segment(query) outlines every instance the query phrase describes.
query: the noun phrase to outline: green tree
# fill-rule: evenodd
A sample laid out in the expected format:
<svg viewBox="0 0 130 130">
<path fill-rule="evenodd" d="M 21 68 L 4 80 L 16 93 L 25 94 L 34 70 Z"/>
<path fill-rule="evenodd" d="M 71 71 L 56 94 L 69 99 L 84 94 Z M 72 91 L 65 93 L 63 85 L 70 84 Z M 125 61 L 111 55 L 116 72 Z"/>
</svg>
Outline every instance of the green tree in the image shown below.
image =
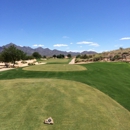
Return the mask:
<svg viewBox="0 0 130 130">
<path fill-rule="evenodd" d="M 1 54 L 1 60 L 4 62 L 8 62 L 6 63 L 11 62 L 12 62 L 14 67 L 15 62 L 21 60 L 23 60 L 25 58 L 26 54 L 22 51 L 18 49 L 13 45 L 9 46 L 8 48 L 4 48 L 4 49 Z"/>
<path fill-rule="evenodd" d="M 77 58 L 81 58 L 81 55 L 80 54 L 75 57 Z"/>
<path fill-rule="evenodd" d="M 88 58 L 92 58 L 93 56 L 91 53 L 89 56 L 88 54 Z"/>
<path fill-rule="evenodd" d="M 68 54 L 67 57 L 70 58 L 72 57 L 71 54 Z"/>
<path fill-rule="evenodd" d="M 53 57 L 54 58 L 58 57 L 54 54 Z"/>
<path fill-rule="evenodd" d="M 31 55 L 37 59 L 40 59 L 42 56 L 37 52 L 35 52 Z"/>
<path fill-rule="evenodd" d="M 66 57 L 62 54 L 60 54 L 56 56 L 58 57 L 56 58 L 62 58 Z"/>
<path fill-rule="evenodd" d="M 0 55 L 0 61 L 3 61 L 3 58 L 1 54 Z"/>
<path fill-rule="evenodd" d="M 84 56 L 83 54 L 81 58 L 84 59 L 88 59 L 88 57 L 85 53 Z"/>
<path fill-rule="evenodd" d="M 35 58 L 32 56 L 27 56 L 23 59 L 26 60 L 30 60 Z"/>
<path fill-rule="evenodd" d="M 46 58 L 45 54 L 43 57 L 44 58 Z"/>
</svg>

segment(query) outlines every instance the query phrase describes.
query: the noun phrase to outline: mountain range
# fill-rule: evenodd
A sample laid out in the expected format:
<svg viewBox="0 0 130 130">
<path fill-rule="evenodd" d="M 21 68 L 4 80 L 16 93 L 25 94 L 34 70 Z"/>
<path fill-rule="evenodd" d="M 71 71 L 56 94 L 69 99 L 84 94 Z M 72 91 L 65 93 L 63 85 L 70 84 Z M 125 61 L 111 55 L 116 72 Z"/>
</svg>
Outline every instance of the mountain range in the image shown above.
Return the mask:
<svg viewBox="0 0 130 130">
<path fill-rule="evenodd" d="M 81 55 L 86 54 L 94 54 L 97 52 L 93 51 L 84 51 L 80 53 L 81 52 L 73 52 L 69 51 L 71 52 L 62 51 L 54 49 L 55 50 L 50 50 L 49 48 L 45 48 L 39 47 L 34 49 L 30 47 L 24 46 L 23 47 L 16 45 L 12 43 L 10 43 L 6 45 L 0 47 L 0 52 L 1 52 L 5 49 L 3 48 L 8 48 L 9 46 L 14 45 L 17 49 L 21 50 L 27 54 L 27 55 L 31 55 L 35 52 L 37 52 L 43 56 L 50 56 L 62 54 L 66 56 L 66 55 L 71 54 L 73 56 L 75 56 L 81 54 Z"/>
</svg>

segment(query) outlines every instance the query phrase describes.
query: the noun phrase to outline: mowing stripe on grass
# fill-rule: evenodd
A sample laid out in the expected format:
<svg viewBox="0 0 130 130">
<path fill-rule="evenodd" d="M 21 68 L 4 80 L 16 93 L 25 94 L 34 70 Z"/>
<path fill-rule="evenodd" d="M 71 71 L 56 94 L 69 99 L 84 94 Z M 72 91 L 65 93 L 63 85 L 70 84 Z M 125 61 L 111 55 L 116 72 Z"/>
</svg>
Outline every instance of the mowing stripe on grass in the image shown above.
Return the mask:
<svg viewBox="0 0 130 130">
<path fill-rule="evenodd" d="M 130 69 L 130 65 L 129 63 L 125 63 L 122 62 L 118 63 L 97 63 L 87 64 L 81 65 L 86 68 L 87 68 L 87 72 L 86 70 L 82 71 L 26 71 L 22 70 L 22 68 L 15 69 L 7 71 L 1 72 L 0 73 L 0 79 L 5 79 L 28 78 L 50 78 L 63 79 L 72 80 L 84 83 L 96 88 L 108 95 L 119 103 L 128 110 L 130 111 Z M 39 70 L 40 70 L 41 65 L 40 67 L 39 65 Z"/>
<path fill-rule="evenodd" d="M 94 130 L 100 130 L 104 129 L 113 130 L 126 130 L 130 129 L 130 113 L 120 105 L 109 97 L 97 90 L 85 84 L 78 82 L 65 80 L 51 79 L 38 79 L 24 79 L 4 80 L 0 80 L 0 129 L 3 130 L 7 129 L 12 130 L 16 129 L 21 130 L 61 130 L 59 129 L 66 130 L 87 130 L 85 129 Z M 43 120 L 51 116 L 54 120 L 55 124 L 51 126 L 43 124 Z"/>
<path fill-rule="evenodd" d="M 43 65 L 39 65 L 31 66 L 23 68 L 23 70 L 34 71 L 81 71 L 86 70 L 86 68 L 80 65 L 76 65 L 62 64 L 47 64 Z"/>
</svg>

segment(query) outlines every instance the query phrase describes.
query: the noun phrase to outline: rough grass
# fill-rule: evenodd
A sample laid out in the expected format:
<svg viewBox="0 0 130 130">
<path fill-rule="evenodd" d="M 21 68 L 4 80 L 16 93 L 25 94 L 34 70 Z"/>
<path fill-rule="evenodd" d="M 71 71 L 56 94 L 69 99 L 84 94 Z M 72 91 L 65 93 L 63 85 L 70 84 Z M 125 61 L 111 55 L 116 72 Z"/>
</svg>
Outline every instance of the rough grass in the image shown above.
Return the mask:
<svg viewBox="0 0 130 130">
<path fill-rule="evenodd" d="M 36 71 L 81 71 L 86 70 L 86 67 L 80 66 L 81 65 L 76 65 L 62 64 L 46 64 L 44 65 L 40 65 L 36 66 L 35 64 L 35 66 L 31 66 L 24 68 L 23 69 L 23 70 Z"/>
<path fill-rule="evenodd" d="M 0 130 L 59 130 L 87 130 L 85 129 L 94 130 L 105 130 L 103 129 L 112 130 L 130 130 L 130 113 L 120 105 L 109 97 L 101 92 L 85 84 L 73 81 L 62 80 L 50 79 L 16 79 L 14 80 L 1 80 L 0 83 Z M 51 116 L 54 120 L 55 125 L 47 125 L 43 124 L 43 120 Z"/>
</svg>

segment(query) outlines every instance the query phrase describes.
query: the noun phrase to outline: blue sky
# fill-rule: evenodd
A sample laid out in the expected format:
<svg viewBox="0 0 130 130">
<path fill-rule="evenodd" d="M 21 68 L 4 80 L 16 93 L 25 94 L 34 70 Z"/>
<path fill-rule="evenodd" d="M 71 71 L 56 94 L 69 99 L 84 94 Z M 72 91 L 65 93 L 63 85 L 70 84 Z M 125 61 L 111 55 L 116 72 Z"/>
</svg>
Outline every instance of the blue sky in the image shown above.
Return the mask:
<svg viewBox="0 0 130 130">
<path fill-rule="evenodd" d="M 41 47 L 45 48 L 56 49 L 66 51 L 76 51 L 80 52 L 86 50 L 86 51 L 93 50 L 97 52 L 101 52 L 106 51 L 118 49 L 120 47 L 126 48 L 130 47 L 130 0 L 0 0 L 0 46 L 5 45 L 11 42 L 18 45 L 23 46 L 28 46 L 34 48 Z"/>
</svg>

